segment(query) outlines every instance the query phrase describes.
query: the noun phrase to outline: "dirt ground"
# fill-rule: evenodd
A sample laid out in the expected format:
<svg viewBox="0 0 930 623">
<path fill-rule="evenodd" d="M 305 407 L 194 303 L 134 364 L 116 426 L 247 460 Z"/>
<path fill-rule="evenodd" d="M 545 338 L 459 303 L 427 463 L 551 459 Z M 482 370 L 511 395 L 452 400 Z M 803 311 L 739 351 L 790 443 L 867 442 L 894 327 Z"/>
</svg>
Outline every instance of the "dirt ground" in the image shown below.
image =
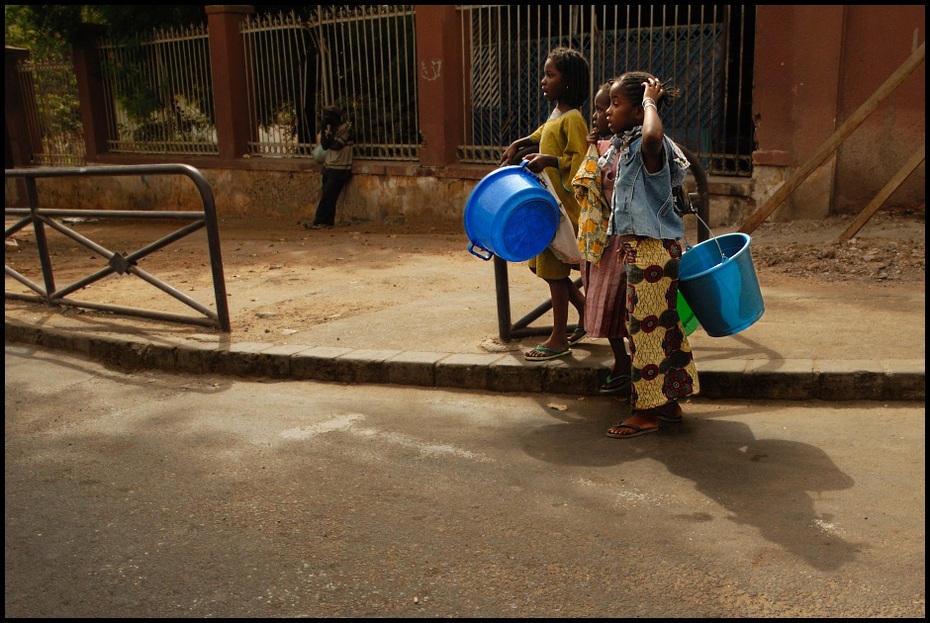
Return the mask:
<svg viewBox="0 0 930 623">
<path fill-rule="evenodd" d="M 458 225 L 420 227 L 366 223 L 340 226 L 330 230 L 306 231 L 295 223 L 220 218 L 220 235 L 225 277 L 234 336 L 258 339 L 262 334 L 294 331 L 293 327 L 323 323 L 423 297 L 455 292 L 465 287 L 457 275 L 482 263 L 467 252 L 468 239 Z M 752 233 L 751 255 L 760 278 L 768 283 L 795 282 L 839 288 L 890 288 L 911 285 L 925 288 L 925 213 L 920 211 L 879 211 L 850 241 L 837 241 L 853 217 L 837 217 L 818 221 L 766 222 Z M 212 309 L 214 302 L 205 231 L 201 230 L 146 257 L 137 266 Z M 113 252 L 128 254 L 180 227 L 177 223 L 158 221 L 130 222 L 77 219 L 64 224 Z M 191 309 L 153 288 L 128 288 L 113 274 L 71 295 L 72 299 L 190 314 Z M 49 239 L 57 289 L 106 267 L 108 263 L 96 252 L 52 230 Z M 36 283 L 43 283 L 33 232 L 30 226 L 6 239 L 6 265 Z M 5 290 L 28 293 L 29 289 L 8 275 Z M 714 236 L 737 230 L 737 226 L 713 229 Z M 698 243 L 693 226 L 687 242 Z M 63 313 L 98 313 L 69 308 Z"/>
</svg>

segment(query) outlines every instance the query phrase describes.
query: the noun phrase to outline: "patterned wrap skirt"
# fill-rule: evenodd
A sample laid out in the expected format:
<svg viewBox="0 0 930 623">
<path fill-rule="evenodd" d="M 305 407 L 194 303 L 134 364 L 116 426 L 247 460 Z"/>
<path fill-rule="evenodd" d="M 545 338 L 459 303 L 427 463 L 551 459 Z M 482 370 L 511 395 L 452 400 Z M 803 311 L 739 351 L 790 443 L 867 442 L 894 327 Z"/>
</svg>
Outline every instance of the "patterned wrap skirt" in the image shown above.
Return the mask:
<svg viewBox="0 0 930 623">
<path fill-rule="evenodd" d="M 682 248 L 679 241 L 623 236 L 623 243 L 627 282 L 626 320 L 631 342 L 632 364 L 631 407 L 635 410 L 644 410 L 661 406 L 673 400 L 678 401 L 699 393 L 699 380 L 691 349 L 677 311 L 678 282 Z"/>
</svg>

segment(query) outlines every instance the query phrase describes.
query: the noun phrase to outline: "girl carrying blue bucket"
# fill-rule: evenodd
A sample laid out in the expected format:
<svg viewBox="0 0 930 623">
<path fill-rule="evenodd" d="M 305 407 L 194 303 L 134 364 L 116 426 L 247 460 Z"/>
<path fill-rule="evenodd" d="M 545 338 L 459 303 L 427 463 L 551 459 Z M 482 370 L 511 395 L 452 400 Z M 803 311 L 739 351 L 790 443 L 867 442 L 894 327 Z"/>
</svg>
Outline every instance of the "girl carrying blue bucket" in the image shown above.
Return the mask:
<svg viewBox="0 0 930 623">
<path fill-rule="evenodd" d="M 681 400 L 699 392 L 699 381 L 691 350 L 677 310 L 679 272 L 683 247 L 684 225 L 675 208 L 672 186 L 681 182 L 689 165 L 687 158 L 665 134 L 658 107 L 679 93 L 674 87 L 666 89 L 659 79 L 648 73 L 636 71 L 623 74 L 612 83 L 607 113 L 609 129 L 616 135 L 604 159 L 606 166 L 617 162 L 617 176 L 614 187 L 609 235 L 618 237 L 624 249 L 623 259 L 627 280 L 625 320 L 630 340 L 630 390 L 631 416 L 607 430 L 607 436 L 624 439 L 656 432 L 660 422 L 680 422 L 682 417 Z"/>
<path fill-rule="evenodd" d="M 577 231 L 580 207 L 571 190 L 571 182 L 587 151 L 587 123 L 579 109 L 588 96 L 589 86 L 589 66 L 587 60 L 576 50 L 560 47 L 550 51 L 545 62 L 541 86 L 546 99 L 555 104 L 549 119 L 532 134 L 513 142 L 502 154 L 500 165 L 515 164 L 519 153 L 531 148 L 536 151 L 523 156 L 529 170 L 537 174 L 544 171 L 573 222 L 573 228 Z M 528 263 L 531 270 L 548 284 L 552 302 L 553 324 L 549 339 L 524 354 L 526 361 L 545 361 L 571 354 L 570 345 L 584 337 L 584 296 L 569 276 L 573 266 L 563 262 L 547 247 Z M 568 308 L 570 302 L 579 313 L 578 329 L 571 335 L 567 334 Z"/>
</svg>

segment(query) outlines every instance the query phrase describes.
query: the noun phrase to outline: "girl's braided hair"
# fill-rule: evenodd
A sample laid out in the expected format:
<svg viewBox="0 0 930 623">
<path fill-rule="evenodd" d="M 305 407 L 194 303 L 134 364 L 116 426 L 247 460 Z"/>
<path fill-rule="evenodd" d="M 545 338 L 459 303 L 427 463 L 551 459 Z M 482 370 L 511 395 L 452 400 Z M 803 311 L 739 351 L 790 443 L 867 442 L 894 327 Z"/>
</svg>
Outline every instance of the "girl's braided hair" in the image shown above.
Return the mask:
<svg viewBox="0 0 930 623">
<path fill-rule="evenodd" d="M 589 65 L 585 57 L 575 50 L 567 47 L 556 47 L 549 52 L 548 58 L 552 60 L 555 67 L 561 74 L 565 87 L 565 93 L 561 99 L 574 108 L 579 108 L 587 98 L 590 86 Z"/>
<path fill-rule="evenodd" d="M 645 88 L 642 84 L 650 79 L 655 78 L 651 73 L 640 71 L 631 71 L 623 74 L 613 81 L 619 84 L 625 95 L 631 102 L 636 103 L 641 102 L 644 96 Z M 661 110 L 666 101 L 677 98 L 680 94 L 680 89 L 670 85 L 665 85 L 663 94 L 656 103 L 658 109 Z"/>
</svg>

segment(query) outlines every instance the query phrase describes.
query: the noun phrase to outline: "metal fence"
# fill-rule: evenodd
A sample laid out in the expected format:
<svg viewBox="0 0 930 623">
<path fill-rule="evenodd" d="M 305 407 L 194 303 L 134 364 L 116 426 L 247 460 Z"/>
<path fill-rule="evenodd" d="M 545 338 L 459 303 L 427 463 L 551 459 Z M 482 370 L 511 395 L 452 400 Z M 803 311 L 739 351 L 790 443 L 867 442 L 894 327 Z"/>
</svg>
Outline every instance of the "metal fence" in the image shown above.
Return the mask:
<svg viewBox="0 0 930 623">
<path fill-rule="evenodd" d="M 416 59 L 416 37 L 413 5 L 320 6 L 309 29 L 318 52 L 316 70 L 316 111 L 326 104 L 340 105 L 353 122 L 356 136 L 354 150 L 356 158 L 383 160 L 417 160 L 419 156 L 419 139 Z"/>
<path fill-rule="evenodd" d="M 355 129 L 355 158 L 381 160 L 414 160 L 418 158 L 419 135 L 417 119 L 414 14 L 412 6 L 363 5 L 359 6 L 317 7 L 307 21 L 294 14 L 256 15 L 244 21 L 242 31 L 246 53 L 248 97 L 252 127 L 251 155 L 268 157 L 309 157 L 320 121 L 320 112 L 324 105 L 337 105 L 343 108 Z"/>
<path fill-rule="evenodd" d="M 17 63 L 17 71 L 25 98 L 24 104 L 29 132 L 39 147 L 32 160 L 33 164 L 56 166 L 85 165 L 85 150 L 76 79 L 72 64 L 64 59 L 43 60 L 29 60 Z"/>
<path fill-rule="evenodd" d="M 254 156 L 277 157 L 296 157 L 309 156 L 315 140 L 315 106 L 311 85 L 313 57 L 314 53 L 306 24 L 293 12 L 289 14 L 254 16 L 244 21 L 241 29 L 246 55 L 246 78 L 251 126 L 250 130 L 249 153 Z"/>
<path fill-rule="evenodd" d="M 598 84 L 629 69 L 642 69 L 672 80 L 683 92 L 664 113 L 666 133 L 698 154 L 707 173 L 749 177 L 754 139 L 751 106 L 755 8 L 751 5 L 459 5 L 463 49 L 464 137 L 457 154 L 462 163 L 496 164 L 503 147 L 535 130 L 549 116 L 549 106 L 538 87 L 547 51 L 560 44 L 576 48 L 590 60 L 592 95 Z M 308 19 L 291 14 L 257 15 L 244 20 L 241 32 L 245 49 L 251 130 L 250 155 L 257 157 L 310 157 L 324 104 L 340 105 L 354 123 L 356 159 L 417 161 L 419 146 L 415 19 L 413 5 L 344 5 L 310 8 Z M 208 35 L 205 26 L 161 31 L 139 45 L 100 45 L 110 137 L 107 149 L 114 152 L 214 155 L 218 153 Z M 34 116 L 44 148 L 35 161 L 44 164 L 76 164 L 69 154 L 82 141 L 60 139 L 43 124 L 54 115 L 39 106 Z M 42 89 L 35 66 L 22 75 L 34 76 L 37 103 L 53 97 Z M 73 82 L 73 71 L 59 71 L 56 75 Z M 70 113 L 79 123 L 77 108 Z M 589 117 L 587 101 L 582 110 Z"/>
<path fill-rule="evenodd" d="M 589 58 L 592 90 L 581 111 L 590 118 L 590 102 L 597 85 L 628 70 L 640 69 L 668 79 L 682 90 L 682 97 L 672 102 L 664 116 L 666 133 L 698 154 L 709 173 L 750 176 L 753 141 L 750 108 L 754 13 L 752 6 L 720 5 L 536 5 L 461 5 L 463 54 L 466 65 L 464 76 L 465 110 L 471 112 L 462 120 L 466 142 L 458 148 L 461 162 L 496 163 L 502 147 L 533 132 L 552 112 L 539 87 L 544 62 L 549 50 L 559 45 L 573 47 Z"/>
<path fill-rule="evenodd" d="M 107 103 L 106 110 L 109 128 L 108 150 L 114 152 L 209 155 L 218 153 L 208 35 L 206 26 L 192 26 L 186 28 L 159 30 L 149 40 L 136 44 L 117 45 L 107 41 L 100 45 L 101 67 Z"/>
</svg>

